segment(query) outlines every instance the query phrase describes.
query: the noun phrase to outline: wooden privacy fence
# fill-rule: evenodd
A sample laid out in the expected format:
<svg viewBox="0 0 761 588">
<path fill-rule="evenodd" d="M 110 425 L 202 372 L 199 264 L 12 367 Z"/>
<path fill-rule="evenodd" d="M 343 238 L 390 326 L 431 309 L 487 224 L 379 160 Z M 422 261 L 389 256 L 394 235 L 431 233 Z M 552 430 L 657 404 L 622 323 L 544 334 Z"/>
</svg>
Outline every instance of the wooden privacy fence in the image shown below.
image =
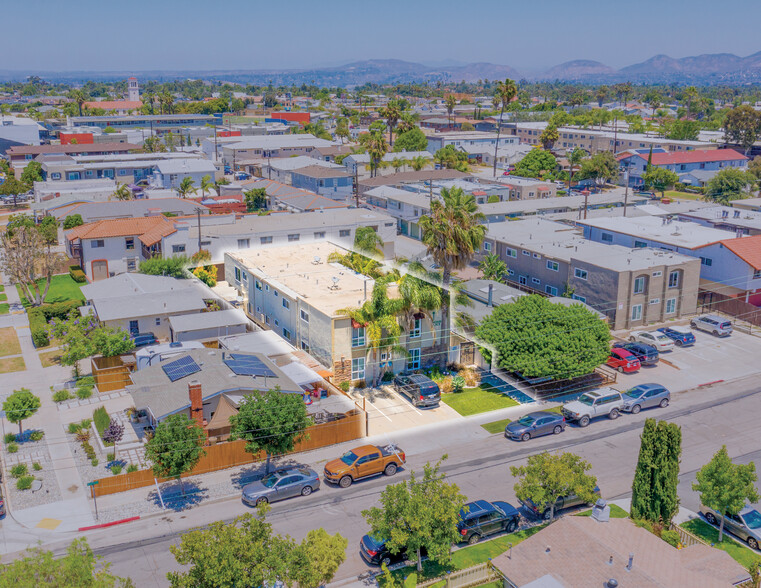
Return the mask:
<svg viewBox="0 0 761 588">
<path fill-rule="evenodd" d="M 91 368 L 96 387 L 99 393 L 106 393 L 118 390 L 123 390 L 125 386 L 131 384 L 130 374 L 135 364 L 125 363 L 119 355 L 112 357 L 93 357 L 91 360 Z"/>
<path fill-rule="evenodd" d="M 498 580 L 500 577 L 488 561 L 487 562 L 462 570 L 450 573 L 444 576 L 417 584 L 418 588 L 426 588 L 444 581 L 446 588 L 466 588 L 478 586 Z"/>
<path fill-rule="evenodd" d="M 366 429 L 366 413 L 352 408 L 345 418 L 331 422 L 313 425 L 307 429 L 309 438 L 296 444 L 293 453 L 307 451 L 364 437 Z M 266 459 L 266 454 L 262 453 L 253 455 L 245 451 L 245 441 L 240 440 L 206 446 L 206 455 L 202 457 L 194 469 L 182 477 L 192 476 L 237 466 L 255 463 Z M 96 496 L 102 496 L 153 485 L 154 477 L 151 470 L 142 470 L 99 479 L 94 487 Z M 159 482 L 164 482 L 170 479 L 159 478 Z"/>
<path fill-rule="evenodd" d="M 761 326 L 761 308 L 747 302 L 739 298 L 734 298 L 720 293 L 707 291 L 700 291 L 699 302 L 702 312 L 722 313 L 751 324 L 755 326 Z"/>
</svg>

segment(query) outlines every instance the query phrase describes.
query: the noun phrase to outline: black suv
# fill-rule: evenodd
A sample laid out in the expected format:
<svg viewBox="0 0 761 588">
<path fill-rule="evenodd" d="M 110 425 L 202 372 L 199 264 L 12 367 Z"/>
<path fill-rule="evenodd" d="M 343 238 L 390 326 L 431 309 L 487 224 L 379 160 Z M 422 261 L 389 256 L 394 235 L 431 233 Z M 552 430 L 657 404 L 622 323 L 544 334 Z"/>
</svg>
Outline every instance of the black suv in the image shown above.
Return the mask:
<svg viewBox="0 0 761 588">
<path fill-rule="evenodd" d="M 370 565 L 380 565 L 384 564 L 387 566 L 408 560 L 406 552 L 402 551 L 396 554 L 392 554 L 387 547 L 386 541 L 373 538 L 370 534 L 365 534 L 360 541 L 360 554 L 363 560 Z M 421 550 L 421 555 L 426 557 L 426 551 L 424 547 Z M 415 555 L 412 559 L 416 559 Z"/>
<path fill-rule="evenodd" d="M 491 502 L 484 500 L 479 500 L 465 505 L 460 514 L 460 521 L 457 527 L 462 538 L 461 541 L 471 544 L 475 544 L 483 537 L 504 531 L 511 533 L 517 529 L 519 523 L 520 515 L 516 508 L 508 503 L 499 501 Z"/>
<path fill-rule="evenodd" d="M 613 345 L 614 348 L 622 348 L 627 350 L 634 354 L 640 362 L 641 365 L 657 365 L 659 360 L 659 351 L 653 346 L 638 342 L 618 342 Z"/>
<path fill-rule="evenodd" d="M 438 406 L 440 401 L 440 390 L 438 385 L 431 379 L 423 375 L 417 374 L 411 375 L 401 375 L 394 378 L 393 382 L 393 386 L 396 391 L 402 395 L 408 397 L 414 406 L 421 407 L 431 407 Z"/>
</svg>

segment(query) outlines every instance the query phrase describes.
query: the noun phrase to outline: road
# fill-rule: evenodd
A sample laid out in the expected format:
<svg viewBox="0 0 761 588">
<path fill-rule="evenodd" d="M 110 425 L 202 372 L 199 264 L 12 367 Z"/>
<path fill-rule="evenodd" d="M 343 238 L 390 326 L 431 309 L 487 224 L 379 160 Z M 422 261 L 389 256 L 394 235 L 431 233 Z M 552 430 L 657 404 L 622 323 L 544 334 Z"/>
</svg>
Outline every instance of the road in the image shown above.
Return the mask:
<svg viewBox="0 0 761 588">
<path fill-rule="evenodd" d="M 761 458 L 761 437 L 757 434 L 761 405 L 761 387 L 749 380 L 676 394 L 669 408 L 644 411 L 638 415 L 625 415 L 614 421 L 603 419 L 584 429 L 570 426 L 564 434 L 518 443 L 507 441 L 502 435 L 446 434 L 447 428 L 438 429 L 435 435 L 429 432 L 409 432 L 401 445 L 408 453 L 408 467 L 391 480 L 383 477 L 356 483 L 347 490 L 326 486 L 312 496 L 274 504 L 268 518 L 278 533 L 290 535 L 300 541 L 311 528 L 323 527 L 330 533 L 339 532 L 350 540 L 346 559 L 335 579 L 350 579 L 368 569 L 358 556 L 356 546 L 367 528 L 360 511 L 374 505 L 386 483 L 403 480 L 410 470 L 419 470 L 426 461 L 436 461 L 446 451 L 448 457 L 442 469 L 469 499 L 500 499 L 515 503 L 509 466 L 523 463 L 528 455 L 544 450 L 572 451 L 589 460 L 605 498 L 620 498 L 628 495 L 639 449 L 639 437 L 645 418 L 656 417 L 678 423 L 683 429 L 683 451 L 679 491 L 683 506 L 696 511 L 699 500 L 691 488 L 695 473 L 722 445 L 726 445 L 731 456 L 744 463 Z M 96 552 L 110 562 L 114 573 L 131 577 L 138 586 L 166 586 L 166 572 L 178 568 L 168 548 L 185 529 L 214 520 L 229 520 L 249 510 L 236 498 L 205 505 L 183 513 L 175 513 L 89 534 L 88 539 Z M 452 446 L 447 439 L 456 439 Z"/>
</svg>

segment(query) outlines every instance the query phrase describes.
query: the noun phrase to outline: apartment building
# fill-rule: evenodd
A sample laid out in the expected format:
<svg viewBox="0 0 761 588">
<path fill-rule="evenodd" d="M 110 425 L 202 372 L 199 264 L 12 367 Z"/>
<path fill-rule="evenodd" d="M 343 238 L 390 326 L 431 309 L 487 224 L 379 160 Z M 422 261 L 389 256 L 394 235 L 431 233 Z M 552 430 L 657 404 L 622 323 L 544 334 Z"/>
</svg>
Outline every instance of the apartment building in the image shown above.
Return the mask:
<svg viewBox="0 0 761 588">
<path fill-rule="evenodd" d="M 140 149 L 140 145 L 120 142 L 111 142 L 109 143 L 69 144 L 59 145 L 18 145 L 10 147 L 6 152 L 6 156 L 13 168 L 23 167 L 30 161 L 41 155 L 48 155 L 52 154 L 78 156 L 96 155 L 113 155 L 129 153 Z"/>
<path fill-rule="evenodd" d="M 744 170 L 747 166 L 748 157 L 731 149 L 698 149 L 685 152 L 669 152 L 665 149 L 653 150 L 652 155 L 648 149 L 625 150 L 617 155 L 618 162 L 629 170 L 629 185 L 636 187 L 644 185 L 643 175 L 646 171 L 648 164 L 674 172 L 687 183 L 691 183 L 695 180 L 700 182 L 701 174 L 707 172 L 717 172 L 724 169 L 734 168 Z M 691 174 L 699 174 L 694 177 L 688 178 Z"/>
<path fill-rule="evenodd" d="M 163 114 L 161 115 L 140 115 L 98 116 L 67 117 L 67 126 L 76 127 L 98 127 L 102 129 L 109 127 L 119 130 L 137 128 L 147 128 L 158 129 L 194 126 L 216 125 L 222 122 L 220 118 L 213 115 L 197 114 Z"/>
<path fill-rule="evenodd" d="M 430 153 L 435 154 L 438 150 L 450 145 L 456 148 L 475 147 L 482 147 L 489 146 L 493 149 L 496 144 L 502 147 L 519 143 L 518 137 L 507 134 L 500 134 L 487 132 L 477 131 L 461 131 L 459 132 L 446 132 L 429 134 L 427 149 Z"/>
<path fill-rule="evenodd" d="M 612 330 L 628 329 L 696 313 L 700 268 L 700 261 L 682 254 L 656 249 L 603 245 L 583 238 L 579 231 L 567 225 L 540 219 L 527 219 L 513 222 L 490 225 L 481 255 L 496 254 L 507 264 L 507 283 L 551 296 L 566 295 L 583 302 L 607 316 Z"/>
<path fill-rule="evenodd" d="M 344 169 L 330 168 L 318 165 L 311 165 L 293 171 L 291 175 L 293 187 L 309 191 L 340 202 L 344 202 L 352 198 L 354 194 L 354 178 Z"/>
<path fill-rule="evenodd" d="M 316 148 L 333 146 L 337 143 L 323 139 L 319 139 L 310 134 L 287 135 L 269 135 L 246 137 L 233 137 L 209 139 L 205 139 L 201 146 L 203 151 L 210 159 L 214 159 L 215 152 L 227 165 L 237 165 L 237 163 L 252 159 L 285 158 L 297 155 L 303 155 L 310 156 Z"/>
</svg>

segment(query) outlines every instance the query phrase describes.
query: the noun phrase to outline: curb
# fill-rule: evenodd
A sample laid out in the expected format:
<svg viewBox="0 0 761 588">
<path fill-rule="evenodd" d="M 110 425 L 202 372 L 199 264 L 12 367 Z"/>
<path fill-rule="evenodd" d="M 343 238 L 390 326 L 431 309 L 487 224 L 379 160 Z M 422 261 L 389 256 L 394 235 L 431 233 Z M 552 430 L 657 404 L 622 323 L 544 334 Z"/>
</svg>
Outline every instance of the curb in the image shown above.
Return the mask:
<svg viewBox="0 0 761 588">
<path fill-rule="evenodd" d="M 110 522 L 88 526 L 78 528 L 77 531 L 80 532 L 109 527 L 138 520 L 142 517 L 139 516 L 131 517 Z"/>
</svg>

